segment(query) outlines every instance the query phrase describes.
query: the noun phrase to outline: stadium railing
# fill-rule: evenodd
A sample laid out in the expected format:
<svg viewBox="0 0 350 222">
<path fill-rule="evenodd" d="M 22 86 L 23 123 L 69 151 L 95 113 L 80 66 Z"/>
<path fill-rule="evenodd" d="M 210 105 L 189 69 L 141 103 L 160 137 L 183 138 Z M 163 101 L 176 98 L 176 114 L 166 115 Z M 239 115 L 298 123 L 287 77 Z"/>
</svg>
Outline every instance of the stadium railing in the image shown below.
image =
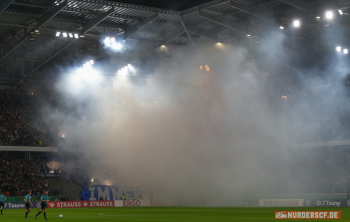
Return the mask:
<svg viewBox="0 0 350 222">
<path fill-rule="evenodd" d="M 81 192 L 84 192 L 84 190 L 73 182 L 74 181 L 71 181 L 67 175 L 62 175 L 62 177 L 61 177 L 64 181 L 64 182 L 68 183 L 71 188 L 78 194 L 80 195 Z"/>
</svg>

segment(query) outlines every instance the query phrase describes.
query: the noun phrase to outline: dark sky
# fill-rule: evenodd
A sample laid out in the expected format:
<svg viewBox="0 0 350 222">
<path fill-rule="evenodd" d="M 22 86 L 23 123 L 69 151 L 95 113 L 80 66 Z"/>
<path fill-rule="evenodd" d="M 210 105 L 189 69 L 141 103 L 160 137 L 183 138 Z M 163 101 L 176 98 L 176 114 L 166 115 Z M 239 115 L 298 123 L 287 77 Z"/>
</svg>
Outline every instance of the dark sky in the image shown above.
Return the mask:
<svg viewBox="0 0 350 222">
<path fill-rule="evenodd" d="M 131 4 L 135 4 L 145 6 L 154 7 L 158 8 L 176 10 L 181 10 L 179 11 L 186 9 L 211 1 L 212 0 L 108 0 L 110 1 L 127 3 Z"/>
</svg>

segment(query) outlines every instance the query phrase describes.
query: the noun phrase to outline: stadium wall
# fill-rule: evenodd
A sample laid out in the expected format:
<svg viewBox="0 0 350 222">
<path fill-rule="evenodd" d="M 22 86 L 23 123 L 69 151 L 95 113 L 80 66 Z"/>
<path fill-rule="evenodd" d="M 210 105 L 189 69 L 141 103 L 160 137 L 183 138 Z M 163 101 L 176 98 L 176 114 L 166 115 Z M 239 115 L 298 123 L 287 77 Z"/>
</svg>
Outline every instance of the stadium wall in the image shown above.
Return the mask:
<svg viewBox="0 0 350 222">
<path fill-rule="evenodd" d="M 13 197 L 6 197 L 6 202 L 22 202 L 24 198 L 24 196 L 17 196 Z M 57 196 L 51 196 L 50 199 L 50 201 L 54 201 L 58 198 L 60 197 Z M 35 201 L 35 200 L 39 200 L 41 198 L 38 196 L 32 196 L 32 200 Z"/>
<path fill-rule="evenodd" d="M 337 141 L 330 141 L 318 142 L 306 143 L 294 144 L 290 144 L 290 148 L 295 149 L 305 149 L 309 148 L 324 147 L 328 147 L 341 146 L 350 145 L 350 140 L 339 140 Z"/>
<path fill-rule="evenodd" d="M 335 193 L 331 194 L 327 193 L 311 193 L 313 194 L 307 193 L 300 193 L 296 194 L 263 194 L 257 195 L 253 198 L 258 199 L 348 199 L 348 195 L 345 193 Z"/>
<path fill-rule="evenodd" d="M 12 151 L 29 152 L 57 152 L 57 148 L 55 147 L 44 147 L 26 146 L 0 146 L 0 151 Z"/>
<path fill-rule="evenodd" d="M 143 200 L 108 200 L 106 201 L 54 201 L 50 202 L 48 208 L 80 208 L 103 207 L 171 207 L 182 206 L 205 207 L 213 207 L 228 206 L 218 200 L 161 200 L 157 201 Z M 311 200 L 307 199 L 261 199 L 259 200 L 246 202 L 241 200 L 242 201 L 235 201 L 231 202 L 231 207 L 257 207 L 255 206 L 264 207 L 314 207 L 350 207 L 350 200 L 341 199 L 339 200 L 334 199 L 332 200 L 323 199 L 325 200 L 318 199 L 320 200 L 313 199 Z M 5 209 L 25 209 L 25 204 L 22 200 L 22 202 L 5 203 Z M 33 202 L 33 208 L 40 208 L 40 202 Z"/>
</svg>

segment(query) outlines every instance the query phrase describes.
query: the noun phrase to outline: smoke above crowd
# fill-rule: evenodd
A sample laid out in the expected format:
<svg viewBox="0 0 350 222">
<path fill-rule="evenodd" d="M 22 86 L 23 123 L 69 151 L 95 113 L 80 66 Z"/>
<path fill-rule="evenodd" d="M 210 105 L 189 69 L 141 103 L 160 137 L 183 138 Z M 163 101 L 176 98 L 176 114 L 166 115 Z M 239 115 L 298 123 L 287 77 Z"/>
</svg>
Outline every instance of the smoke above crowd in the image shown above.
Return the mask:
<svg viewBox="0 0 350 222">
<path fill-rule="evenodd" d="M 244 41 L 229 45 L 225 44 L 197 45 L 196 50 L 189 46 L 166 46 L 167 50 L 160 50 L 130 71 L 118 73 L 117 59 L 112 53 L 109 61 L 97 62 L 87 70 L 81 67 L 62 68 L 62 77 L 54 87 L 60 98 L 57 106 L 45 106 L 43 110 L 48 121 L 58 124 L 61 132 L 65 134 L 65 149 L 70 152 L 77 152 L 81 158 L 66 166 L 76 165 L 88 171 L 92 178 L 117 186 L 137 186 L 146 191 L 168 198 L 183 196 L 190 198 L 219 198 L 232 197 L 257 192 L 266 192 L 271 185 L 282 180 L 297 183 L 289 173 L 288 163 L 294 161 L 288 158 L 288 151 L 300 133 L 294 133 L 303 130 L 311 139 L 317 133 L 313 131 L 310 115 L 318 115 L 317 110 L 327 104 L 322 102 L 317 103 L 310 97 L 305 97 L 307 81 L 317 82 L 313 77 L 304 78 L 301 74 L 285 65 L 282 61 L 288 62 L 288 58 L 283 56 L 282 46 L 285 39 L 284 34 L 275 34 L 271 42 L 271 36 L 266 37 L 269 41 L 259 40 L 261 45 Z M 340 97 L 343 87 L 339 85 L 339 90 L 334 94 L 325 96 L 325 102 L 330 100 L 335 96 Z M 296 73 L 289 85 L 284 81 L 292 72 Z M 252 46 L 261 54 L 260 58 L 256 53 L 252 53 Z M 291 96 L 289 88 L 293 88 L 297 93 Z"/>
</svg>

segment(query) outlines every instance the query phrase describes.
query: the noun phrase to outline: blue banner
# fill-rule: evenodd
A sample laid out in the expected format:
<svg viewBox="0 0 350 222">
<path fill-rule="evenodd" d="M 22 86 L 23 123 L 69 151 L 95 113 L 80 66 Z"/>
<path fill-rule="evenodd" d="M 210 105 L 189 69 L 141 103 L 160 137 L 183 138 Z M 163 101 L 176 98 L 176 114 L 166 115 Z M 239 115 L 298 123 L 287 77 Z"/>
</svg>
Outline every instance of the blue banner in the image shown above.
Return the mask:
<svg viewBox="0 0 350 222">
<path fill-rule="evenodd" d="M 8 202 L 10 203 L 5 202 L 4 205 L 4 209 L 23 209 L 27 208 L 25 206 L 25 202 Z M 33 208 L 41 208 L 41 202 L 32 202 L 33 204 L 34 205 L 29 207 Z"/>
<path fill-rule="evenodd" d="M 38 173 L 38 176 L 51 178 L 52 177 L 57 177 L 61 176 L 61 174 L 55 173 Z"/>
<path fill-rule="evenodd" d="M 96 186 L 84 187 L 84 200 L 92 200 L 90 201 L 97 200 L 121 200 L 123 195 L 125 198 L 125 200 L 138 200 L 139 197 L 141 197 L 141 193 L 139 188 L 137 187 L 122 188 L 113 186 L 98 185 Z"/>
</svg>

